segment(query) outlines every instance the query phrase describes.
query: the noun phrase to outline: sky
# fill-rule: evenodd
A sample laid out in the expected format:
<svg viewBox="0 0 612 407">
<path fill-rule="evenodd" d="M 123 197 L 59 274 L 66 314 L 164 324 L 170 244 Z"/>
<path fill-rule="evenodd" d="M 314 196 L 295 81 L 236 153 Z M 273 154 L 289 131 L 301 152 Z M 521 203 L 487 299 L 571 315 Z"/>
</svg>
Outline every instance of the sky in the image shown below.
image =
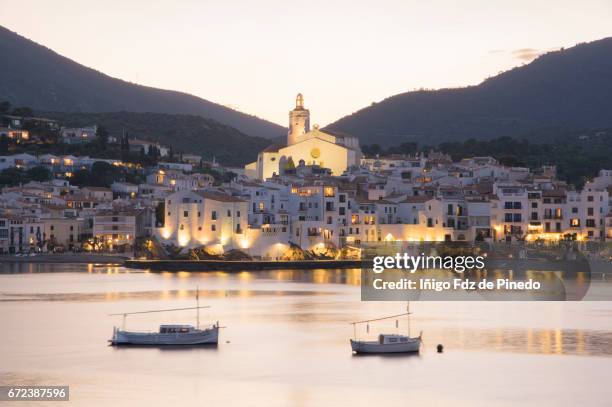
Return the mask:
<svg viewBox="0 0 612 407">
<path fill-rule="evenodd" d="M 286 126 L 288 111 L 293 107 L 296 93 L 304 93 L 306 106 L 311 112 L 311 122 L 324 126 L 344 116 L 392 95 L 420 88 L 432 89 L 473 85 L 504 70 L 529 62 L 541 53 L 612 35 L 612 0 L 501 1 L 483 0 L 385 0 L 231 1 L 179 0 L 171 1 L 137 0 L 110 1 L 70 0 L 0 0 L 0 24 L 73 60 L 117 78 L 149 86 L 183 91 Z"/>
</svg>

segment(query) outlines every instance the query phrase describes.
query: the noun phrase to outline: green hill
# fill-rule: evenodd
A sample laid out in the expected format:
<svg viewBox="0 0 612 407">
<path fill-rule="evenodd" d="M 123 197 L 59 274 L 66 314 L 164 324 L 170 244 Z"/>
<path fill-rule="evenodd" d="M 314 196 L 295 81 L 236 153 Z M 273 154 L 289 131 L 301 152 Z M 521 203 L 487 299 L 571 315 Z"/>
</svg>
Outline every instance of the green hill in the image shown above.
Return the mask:
<svg viewBox="0 0 612 407">
<path fill-rule="evenodd" d="M 0 54 L 2 58 L 0 65 L 0 99 L 7 100 L 14 106 L 29 106 L 38 110 L 74 112 L 108 112 L 125 111 L 199 115 L 235 127 L 243 133 L 251 136 L 273 138 L 286 134 L 286 128 L 251 115 L 245 114 L 186 93 L 143 86 L 114 78 L 79 64 L 0 26 Z"/>
<path fill-rule="evenodd" d="M 504 136 L 519 137 L 538 134 L 536 130 L 555 127 L 565 130 L 594 129 L 612 127 L 612 37 L 597 41 L 581 44 L 571 48 L 542 55 L 530 64 L 513 69 L 486 80 L 478 85 L 464 88 L 409 92 L 393 96 L 330 124 L 328 128 L 358 136 L 363 144 L 399 145 L 403 142 L 412 141 L 433 145 L 443 141 L 459 141 L 471 138 L 484 140 Z"/>
<path fill-rule="evenodd" d="M 258 152 L 270 144 L 270 141 L 263 138 L 247 136 L 236 129 L 213 120 L 194 115 L 122 112 L 110 113 L 75 113 L 53 112 L 36 112 L 40 115 L 60 120 L 64 126 L 69 127 L 89 126 L 95 124 L 106 128 L 110 135 L 121 136 L 125 130 L 131 138 L 132 137 L 158 141 L 163 144 L 173 147 L 174 151 L 178 152 L 200 154 L 205 159 L 210 159 L 214 156 L 221 164 L 235 166 L 242 165 L 256 160 Z"/>
</svg>

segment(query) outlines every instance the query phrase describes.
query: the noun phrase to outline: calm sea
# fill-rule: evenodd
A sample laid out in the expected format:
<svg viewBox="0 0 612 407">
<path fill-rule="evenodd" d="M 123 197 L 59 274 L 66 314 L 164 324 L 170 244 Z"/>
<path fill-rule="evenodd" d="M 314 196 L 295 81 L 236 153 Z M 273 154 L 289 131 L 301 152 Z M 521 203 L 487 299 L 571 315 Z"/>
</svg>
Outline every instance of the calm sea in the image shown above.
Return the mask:
<svg viewBox="0 0 612 407">
<path fill-rule="evenodd" d="M 352 356 L 349 343 L 354 331 L 349 322 L 404 312 L 404 302 L 360 302 L 359 270 L 278 271 L 229 273 L 150 273 L 116 267 L 97 267 L 93 265 L 22 265 L 0 266 L 0 384 L 31 385 L 70 385 L 71 402 L 52 405 L 111 406 L 205 405 L 210 406 L 501 406 L 610 406 L 612 389 L 609 383 L 612 364 L 612 302 L 412 302 L 410 327 L 405 319 L 384 321 L 361 327 L 356 334 L 361 338 L 373 337 L 380 332 L 423 332 L 424 346 L 419 356 Z M 121 317 L 108 316 L 113 313 L 195 306 L 195 287 L 200 289 L 200 304 L 212 307 L 201 311 L 202 325 L 219 321 L 223 328 L 218 347 L 181 349 L 117 348 L 106 346 L 114 326 L 121 326 Z M 195 310 L 128 316 L 125 327 L 136 330 L 156 330 L 161 322 L 195 324 Z M 444 353 L 436 353 L 435 345 L 444 344 Z"/>
</svg>

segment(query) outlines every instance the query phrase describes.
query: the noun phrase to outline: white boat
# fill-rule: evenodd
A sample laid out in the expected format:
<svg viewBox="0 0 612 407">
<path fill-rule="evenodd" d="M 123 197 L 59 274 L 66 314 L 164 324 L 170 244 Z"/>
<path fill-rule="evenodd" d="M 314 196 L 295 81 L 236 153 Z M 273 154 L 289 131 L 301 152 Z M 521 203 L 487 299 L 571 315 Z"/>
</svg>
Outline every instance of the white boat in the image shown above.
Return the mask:
<svg viewBox="0 0 612 407">
<path fill-rule="evenodd" d="M 350 339 L 352 351 L 356 353 L 380 354 L 393 353 L 408 353 L 419 352 L 421 344 L 421 336 L 417 337 L 412 337 L 394 334 L 380 334 L 378 341 L 365 341 Z"/>
<path fill-rule="evenodd" d="M 354 332 L 355 338 L 350 340 L 351 348 L 354 353 L 361 354 L 379 354 L 402 353 L 419 353 L 422 341 L 422 332 L 416 337 L 411 337 L 410 334 L 409 308 L 407 308 L 407 312 L 402 314 L 362 321 L 353 322 Z M 398 318 L 402 316 L 407 316 L 408 324 L 408 335 L 392 334 L 379 334 L 377 341 L 369 341 L 357 339 L 357 325 L 366 324 L 369 332 L 369 323 L 372 322 L 396 318 L 396 328 L 399 327 Z"/>
<path fill-rule="evenodd" d="M 199 290 L 196 290 L 196 297 L 197 307 L 131 312 L 132 313 L 110 314 L 123 316 L 123 323 L 122 328 L 113 327 L 113 335 L 109 342 L 112 346 L 129 345 L 152 346 L 179 345 L 214 345 L 218 344 L 219 331 L 220 327 L 218 322 L 204 329 L 200 329 L 200 323 L 199 310 L 202 308 L 210 308 L 207 306 L 199 307 Z M 180 325 L 170 324 L 160 325 L 158 332 L 147 332 L 129 331 L 125 330 L 125 323 L 128 315 L 174 311 L 191 310 L 197 309 L 197 322 L 195 327 L 191 325 Z"/>
<path fill-rule="evenodd" d="M 209 328 L 199 329 L 190 325 L 161 325 L 158 332 L 142 332 L 128 331 L 115 328 L 113 334 L 110 344 L 114 346 L 125 345 L 149 345 L 153 346 L 174 345 L 191 345 L 218 344 L 219 325 L 217 323 Z"/>
</svg>

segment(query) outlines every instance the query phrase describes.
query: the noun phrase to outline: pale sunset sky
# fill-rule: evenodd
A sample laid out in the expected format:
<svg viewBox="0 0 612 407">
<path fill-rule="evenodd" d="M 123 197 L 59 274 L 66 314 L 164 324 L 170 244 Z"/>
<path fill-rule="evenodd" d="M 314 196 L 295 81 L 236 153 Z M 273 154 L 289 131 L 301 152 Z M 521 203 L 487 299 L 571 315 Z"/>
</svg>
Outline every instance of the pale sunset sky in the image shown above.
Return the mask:
<svg viewBox="0 0 612 407">
<path fill-rule="evenodd" d="M 0 24 L 73 60 L 117 78 L 145 85 L 182 91 L 285 125 L 297 92 L 304 93 L 306 107 L 311 110 L 312 123 L 326 124 L 391 95 L 419 88 L 435 88 L 473 85 L 503 70 L 528 62 L 539 53 L 612 36 L 612 0 L 501 1 L 483 0 L 398 0 L 358 1 L 354 0 L 262 1 L 178 1 L 0 0 Z"/>
</svg>

